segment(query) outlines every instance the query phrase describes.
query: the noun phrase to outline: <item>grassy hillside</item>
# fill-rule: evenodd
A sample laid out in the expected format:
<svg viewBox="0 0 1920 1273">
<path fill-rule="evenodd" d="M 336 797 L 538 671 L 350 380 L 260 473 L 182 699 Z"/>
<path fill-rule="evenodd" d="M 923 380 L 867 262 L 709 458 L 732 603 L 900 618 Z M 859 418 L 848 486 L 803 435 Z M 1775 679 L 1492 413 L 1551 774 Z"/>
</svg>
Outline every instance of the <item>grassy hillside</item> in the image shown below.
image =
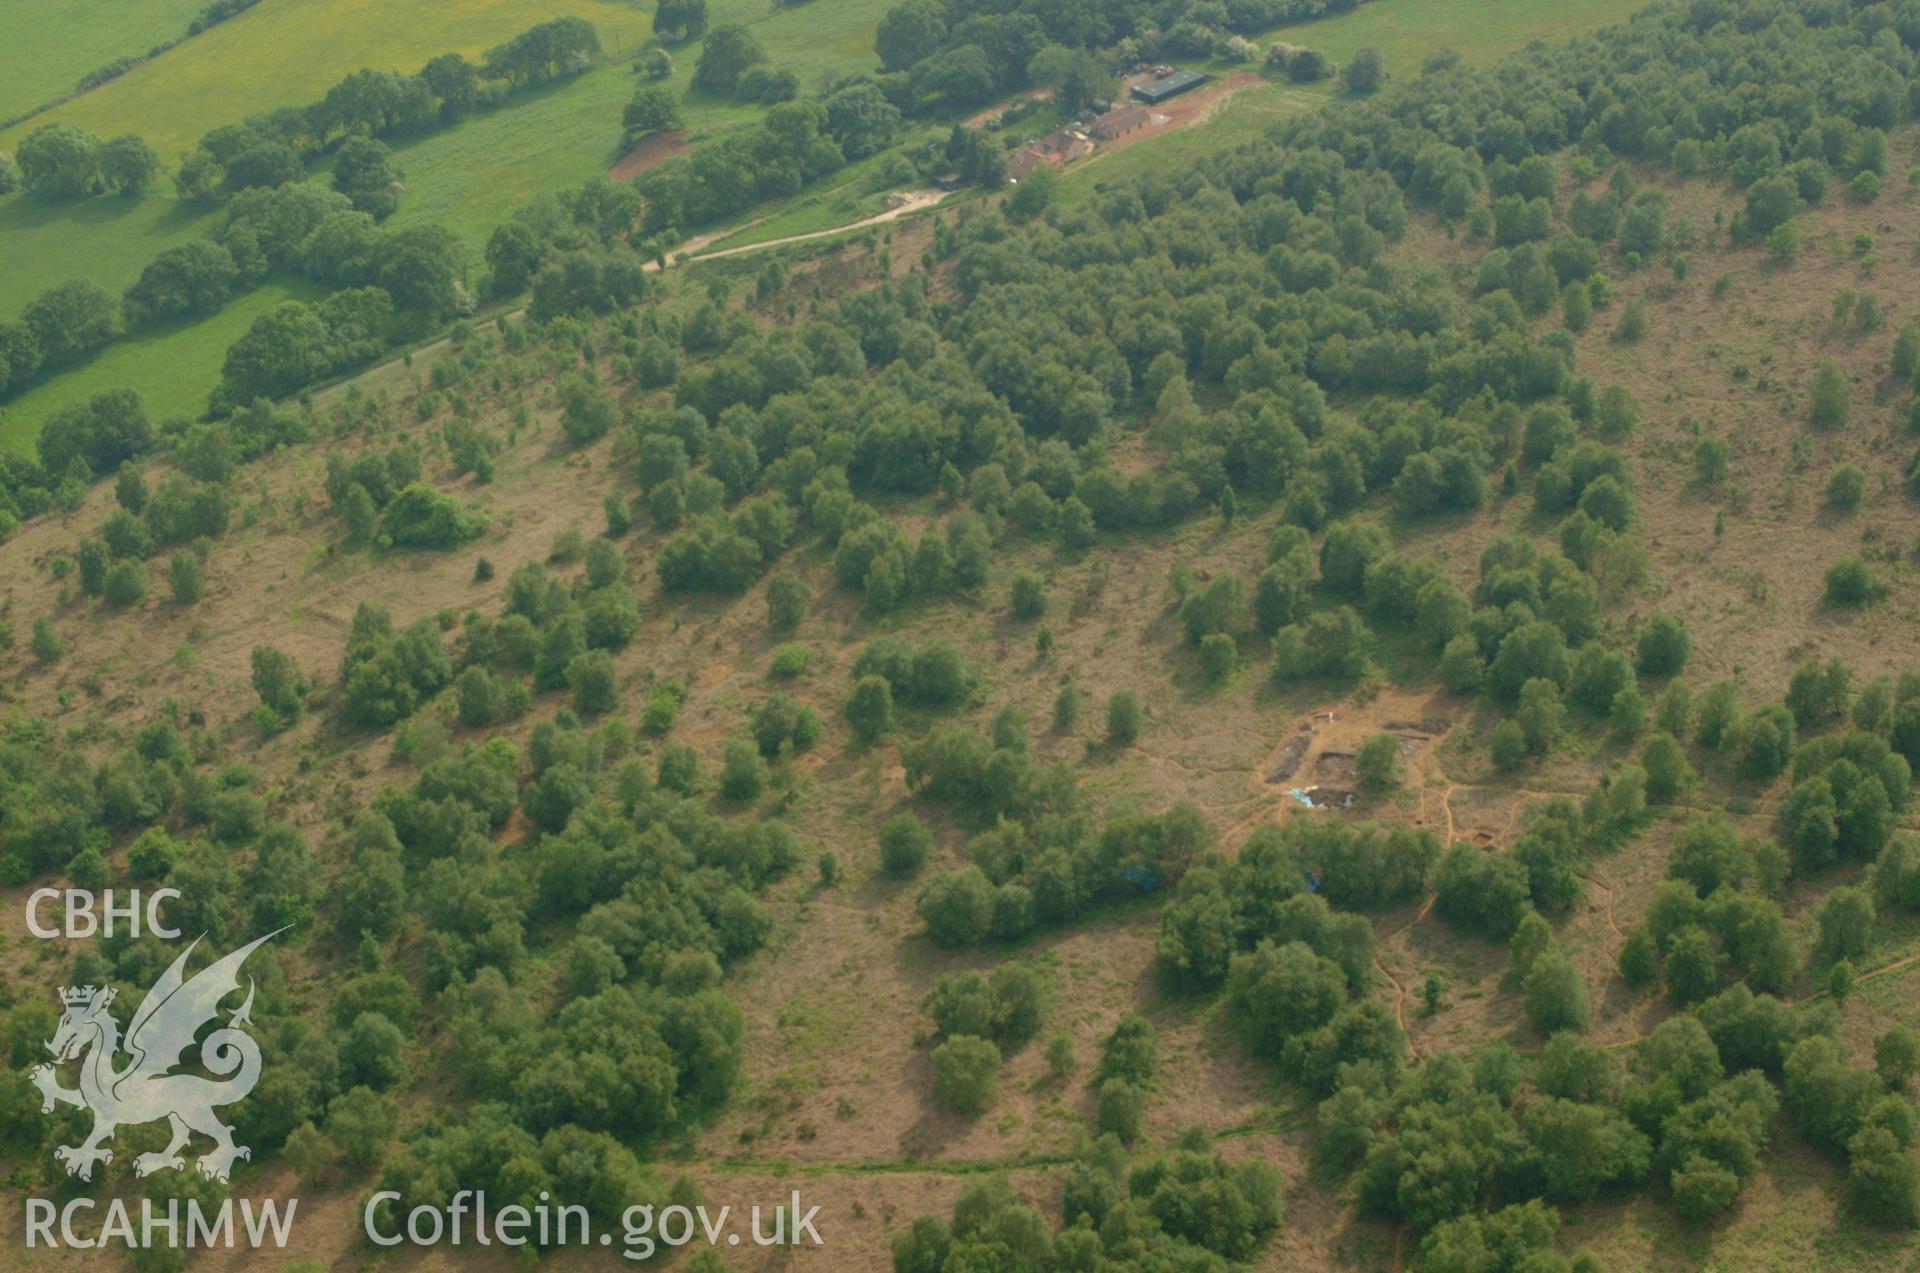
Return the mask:
<svg viewBox="0 0 1920 1273">
<path fill-rule="evenodd" d="M 122 3 L 117 0 L 70 0 L 53 13 L 33 0 L 0 0 L 0 24 L 10 33 L 4 48 L 0 48 L 0 118 L 11 118 L 72 91 L 83 75 L 124 56 L 141 56 L 160 42 L 184 38 L 189 21 L 204 7 L 202 0 L 140 0 L 136 3 Z"/>
<path fill-rule="evenodd" d="M 656 591 L 651 576 L 668 535 L 643 526 L 620 542 L 628 580 L 646 596 L 640 630 L 618 662 L 628 718 L 665 682 L 689 687 L 668 738 L 694 746 L 711 771 L 750 706 L 787 691 L 830 723 L 826 740 L 777 764 L 773 804 L 809 845 L 838 855 L 840 882 L 822 886 L 809 863 L 769 890 L 770 944 L 728 982 L 745 1015 L 745 1080 L 726 1112 L 662 1155 L 713 1198 L 766 1198 L 795 1185 L 820 1204 L 834 1269 L 887 1270 L 886 1240 L 912 1214 L 947 1211 L 967 1182 L 1002 1167 L 1022 1196 L 1050 1208 L 1095 1102 L 1082 1080 L 1054 1077 L 1035 1044 L 1008 1057 L 993 1110 L 975 1119 L 942 1112 L 929 1098 L 925 999 L 941 976 L 1018 960 L 1037 969 L 1049 991 L 1047 1035 L 1069 1038 L 1085 1074 L 1121 1011 L 1141 1011 L 1155 1025 L 1161 1061 L 1140 1144 L 1165 1145 L 1200 1123 L 1230 1160 L 1271 1162 L 1288 1180 L 1288 1219 L 1250 1268 L 1331 1270 L 1388 1267 L 1412 1245 L 1387 1223 L 1348 1217 L 1338 1186 L 1311 1169 L 1311 1117 L 1248 1056 L 1216 1008 L 1160 992 L 1151 972 L 1166 905 L 1158 898 L 1107 909 L 1004 950 L 945 952 L 927 942 L 913 906 L 918 886 L 881 870 L 872 828 L 907 809 L 938 828 L 931 872 L 965 862 L 969 829 L 907 786 L 894 743 L 862 749 L 836 719 L 856 658 L 876 634 L 960 643 L 976 683 L 959 712 L 904 715 L 902 743 L 949 719 L 980 729 L 1009 705 L 1028 719 L 1035 756 L 1068 766 L 1097 808 L 1155 810 L 1186 800 L 1202 811 L 1230 854 L 1261 828 L 1310 818 L 1285 789 L 1332 772 L 1375 730 L 1401 729 L 1409 752 L 1401 785 L 1346 816 L 1511 844 L 1533 810 L 1558 793 L 1584 793 L 1631 756 L 1601 725 L 1577 724 L 1549 758 L 1516 776 L 1492 769 L 1485 748 L 1499 709 L 1434 689 L 1419 660 L 1358 688 L 1273 683 L 1262 638 L 1251 638 L 1242 668 L 1213 685 L 1197 675 L 1167 580 L 1257 571 L 1281 512 L 1252 497 L 1231 525 L 1205 513 L 1160 535 L 1107 537 L 1083 555 L 1009 533 L 976 600 L 928 600 L 879 618 L 836 582 L 829 549 L 802 543 L 787 563 L 818 600 L 796 631 L 769 633 L 762 592 L 688 602 Z M 445 408 L 416 409 L 423 384 L 461 356 L 446 349 L 358 384 L 378 432 L 275 457 L 247 471 L 246 522 L 215 541 L 207 599 L 190 608 L 154 601 L 135 618 L 16 585 L 12 623 L 49 614 L 71 643 L 63 663 L 13 681 L 20 705 L 88 733 L 100 717 L 140 719 L 171 697 L 191 704 L 278 789 L 273 801 L 324 839 L 327 815 L 408 783 L 444 749 L 496 732 L 520 744 L 565 701 L 542 700 L 528 719 L 487 732 L 459 726 L 448 703 L 400 737 L 340 733 L 332 671 L 354 606 L 388 605 L 397 619 L 499 609 L 510 564 L 541 560 L 565 530 L 598 531 L 605 494 L 635 494 L 627 442 L 565 448 L 544 386 L 529 426 L 512 424 L 513 398 L 453 377 L 504 443 L 491 484 L 454 477 L 437 445 Z M 1916 577 L 1895 566 L 1890 597 L 1858 617 L 1822 612 L 1818 564 L 1904 532 L 1909 504 L 1882 492 L 1845 518 L 1784 496 L 1843 460 L 1888 473 L 1904 461 L 1895 399 L 1868 405 L 1891 331 L 1908 320 L 1909 261 L 1862 264 L 1843 249 L 1865 227 L 1920 230 L 1914 202 L 1830 207 L 1808 217 L 1811 252 L 1783 268 L 1754 247 L 1697 248 L 1687 281 L 1653 269 L 1621 276 L 1621 295 L 1578 341 L 1587 374 L 1635 388 L 1644 418 L 1625 445 L 1651 557 L 1644 585 L 1609 607 L 1608 632 L 1624 633 L 1651 609 L 1684 612 L 1695 637 L 1689 684 L 1735 675 L 1757 696 L 1782 683 L 1810 641 L 1867 676 L 1908 666 Z M 1562 1239 L 1617 1267 L 1759 1266 L 1789 1258 L 1840 1271 L 1898 1267 L 1904 1245 L 1848 1218 L 1842 1172 L 1784 1132 L 1732 1217 L 1708 1231 L 1684 1224 L 1655 1196 L 1567 1207 Z M 1461 933 L 1415 903 L 1377 913 L 1380 1004 L 1403 1015 L 1416 1057 L 1466 1053 L 1491 1038 L 1537 1049 L 1504 948 Z M 1586 863 L 1587 892 L 1554 936 L 1595 987 L 1594 1041 L 1625 1048 L 1672 1013 L 1662 1000 L 1628 992 L 1611 971 L 1622 936 L 1645 917 L 1677 835 L 1693 812 L 1719 808 L 1753 834 L 1769 834 L 1763 798 L 1718 769 L 1698 795 L 1656 813 L 1630 844 Z M 318 490 L 323 457 L 405 437 L 428 448 L 427 475 L 494 519 L 482 541 L 458 553 L 389 555 L 352 550 Z M 1859 1054 L 1894 1021 L 1920 1026 L 1899 966 L 1920 939 L 1915 920 L 1889 916 L 1860 962 L 1873 976 L 1844 1007 L 1840 1028 Z M 1498 535 L 1544 531 L 1525 493 L 1440 523 L 1387 520 L 1402 551 L 1433 555 L 1463 583 Z M 300 728 L 266 740 L 252 736 L 247 655 L 260 644 L 290 652 L 321 686 Z M 1841 359 L 1863 414 L 1854 427 L 1806 445 L 1799 386 L 1827 355 Z M 876 255 L 814 249 L 797 254 L 787 296 L 863 290 L 881 275 Z M 1418 217 L 1393 257 L 1468 278 L 1483 249 Z M 1870 288 L 1889 302 L 1880 334 L 1854 342 L 1826 332 L 1840 287 Z M 1034 656 L 1034 626 L 1004 611 L 1005 586 L 1023 569 L 1047 578 L 1052 651 Z M 306 1181 L 270 1164 L 247 1187 L 302 1196 L 318 1216 L 349 1213 L 354 1185 Z M 1148 723 L 1134 747 L 1103 743 L 1100 706 L 1125 687 L 1145 690 Z M 1700 224 L 1735 205 L 1727 190 L 1642 174 Z M 748 278 L 755 266 L 723 262 L 693 270 L 657 310 L 690 315 L 713 277 Z M 1735 443 L 1725 487 L 1694 484 L 1690 449 L 1702 433 Z M 40 563 L 66 550 L 72 529 L 33 524 L 4 551 Z M 940 497 L 886 500 L 886 517 L 914 527 L 957 515 Z M 1654 321 L 1639 342 L 1614 340 L 1616 318 L 1635 297 L 1650 302 Z M 1787 904 L 1795 935 L 1813 945 L 1819 890 L 1801 887 Z M 1064 729 L 1047 724 L 1064 683 L 1085 693 L 1087 716 Z M 323 942 L 286 957 L 310 976 L 340 976 Z M 331 1227 L 305 1229 L 298 1257 L 337 1258 Z M 797 680 L 771 674 L 775 649 L 799 645 L 810 657 Z M 931 243 L 924 228 L 893 235 L 894 271 Z M 1114 449 L 1127 467 L 1152 464 L 1154 448 L 1130 433 Z M 1446 977 L 1440 1012 L 1420 1012 L 1420 982 L 1437 969 Z M 71 520 L 93 525 L 113 506 L 103 488 Z M 516 368 L 483 332 L 484 367 Z M 493 581 L 473 580 L 476 555 L 499 564 Z M 782 307 L 778 294 L 746 312 L 761 321 Z M 434 1100 L 424 1075 L 405 1101 Z M 1809 564 L 1781 566 L 1782 542 Z"/>
<path fill-rule="evenodd" d="M 263 1079 L 230 1117 L 253 1152 L 198 1195 L 302 1199 L 287 1262 L 378 1263 L 359 1210 L 377 1188 L 444 1212 L 462 1189 L 580 1203 L 613 1235 L 631 1207 L 817 1205 L 822 1246 L 670 1254 L 669 1270 L 1556 1273 L 1920 1269 L 1920 536 L 1919 37 L 1862 8 L 1811 26 L 1788 0 L 1752 0 L 1738 24 L 1671 2 L 1618 27 L 1416 74 L 1420 35 L 1390 36 L 1381 4 L 1361 11 L 1395 76 L 1373 96 L 1229 80 L 1192 126 L 1115 148 L 1070 173 L 832 239 L 771 243 L 872 210 L 856 164 L 729 240 L 764 248 L 647 273 L 617 239 L 576 250 L 526 313 L 471 324 L 357 378 L 156 435 L 116 404 L 47 444 L 85 457 L 99 480 L 0 467 L 0 680 L 0 1031 L 0 1174 L 27 1194 L 169 1197 L 180 1177 L 134 1170 L 165 1133 L 128 1126 L 79 1183 L 83 1114 L 44 1115 L 25 1069 L 57 1026 L 52 985 L 147 989 L 177 946 L 31 939 L 25 899 L 39 887 L 177 888 L 168 913 L 219 951 L 279 929 L 249 970 Z M 585 137 L 631 77 L 605 68 L 402 151 L 413 217 L 480 232 L 519 200 L 606 162 Z M 258 292 L 203 323 L 110 351 L 47 389 L 105 388 L 168 358 L 149 406 L 188 400 Z M 526 1253 L 402 1252 L 400 1263 L 509 1273 Z M 1505 48 L 1517 26 L 1446 4 L 1441 30 Z M 612 1262 L 590 1248 L 542 1253 L 568 1271 Z M 194 1267 L 249 1270 L 260 1257 L 222 1250 Z"/>
</svg>

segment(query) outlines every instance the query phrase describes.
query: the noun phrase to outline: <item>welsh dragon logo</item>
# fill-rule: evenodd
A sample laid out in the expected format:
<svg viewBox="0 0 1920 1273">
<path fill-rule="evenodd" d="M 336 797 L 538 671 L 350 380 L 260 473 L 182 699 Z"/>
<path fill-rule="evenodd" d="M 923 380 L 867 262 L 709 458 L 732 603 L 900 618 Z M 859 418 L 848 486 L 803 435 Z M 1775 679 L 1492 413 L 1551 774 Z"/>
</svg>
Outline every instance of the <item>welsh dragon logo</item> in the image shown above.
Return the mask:
<svg viewBox="0 0 1920 1273">
<path fill-rule="evenodd" d="M 161 1152 L 139 1154 L 134 1163 L 136 1176 L 186 1166 L 180 1152 L 195 1131 L 217 1142 L 195 1164 L 201 1174 L 225 1183 L 236 1159 L 252 1157 L 249 1148 L 234 1144 L 231 1128 L 220 1121 L 213 1109 L 245 1098 L 259 1078 L 261 1059 L 257 1043 L 239 1027 L 249 1024 L 254 985 L 249 977 L 246 998 L 222 1027 L 211 1031 L 199 1045 L 199 1063 L 218 1078 L 170 1073 L 203 1026 L 217 1017 L 221 1000 L 239 989 L 238 970 L 248 956 L 278 932 L 258 938 L 189 978 L 183 974 L 197 937 L 160 977 L 133 1016 L 124 1041 L 109 1008 L 117 992 L 109 987 L 70 987 L 61 992 L 65 1009 L 54 1038 L 45 1045 L 55 1058 L 34 1068 L 29 1077 L 43 1095 L 43 1114 L 63 1103 L 92 1111 L 95 1123 L 82 1145 L 57 1147 L 54 1155 L 70 1176 L 90 1181 L 95 1163 L 111 1163 L 114 1153 L 108 1145 L 118 1127 L 168 1119 L 172 1138 Z M 82 1056 L 77 1089 L 61 1086 L 56 1067 Z M 116 1067 L 122 1049 L 129 1059 Z"/>
</svg>

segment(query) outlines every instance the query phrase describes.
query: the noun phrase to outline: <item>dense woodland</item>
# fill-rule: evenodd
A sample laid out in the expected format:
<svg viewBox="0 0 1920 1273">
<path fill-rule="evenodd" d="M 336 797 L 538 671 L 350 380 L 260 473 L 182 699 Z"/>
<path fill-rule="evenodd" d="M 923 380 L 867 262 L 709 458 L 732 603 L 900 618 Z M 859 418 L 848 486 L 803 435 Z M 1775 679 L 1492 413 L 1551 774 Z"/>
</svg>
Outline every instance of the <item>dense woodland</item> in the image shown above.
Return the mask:
<svg viewBox="0 0 1920 1273">
<path fill-rule="evenodd" d="M 206 545 L 227 530 L 239 474 L 268 451 L 320 444 L 340 552 L 452 552 L 484 534 L 485 517 L 423 477 L 423 449 L 486 481 L 504 429 L 537 428 L 528 404 L 552 401 L 559 445 L 618 439 L 623 489 L 606 502 L 604 538 L 556 544 L 551 562 L 508 562 L 504 608 L 402 620 L 364 606 L 318 685 L 269 644 L 253 652 L 254 730 L 275 735 L 316 714 L 346 741 L 392 731 L 413 764 L 366 809 L 329 809 L 323 836 L 292 827 L 245 750 L 187 703 L 125 726 L 112 746 L 15 715 L 0 748 L 0 878 L 180 888 L 172 922 L 226 944 L 275 926 L 352 953 L 305 1002 L 266 951 L 255 1018 L 269 1063 L 238 1117 L 258 1155 L 439 1201 L 478 1188 L 502 1205 L 548 1191 L 612 1226 L 622 1208 L 693 1191 L 647 1161 L 735 1089 L 743 1037 L 728 971 L 769 939 L 768 882 L 836 866 L 763 799 L 795 756 L 830 736 L 898 751 L 919 810 L 875 827 L 887 872 L 924 879 L 916 907 L 932 943 L 952 949 L 1010 945 L 1121 906 L 1162 906 L 1156 965 L 1164 995 L 1218 1001 L 1242 1041 L 1309 1109 L 1316 1163 L 1360 1212 L 1407 1226 L 1423 1270 L 1597 1269 L 1555 1247 L 1561 1208 L 1645 1191 L 1694 1224 L 1728 1213 L 1783 1134 L 1844 1165 L 1848 1208 L 1867 1225 L 1920 1225 L 1911 1033 L 1887 1031 L 1872 1057 L 1846 1055 L 1835 1022 L 1878 913 L 1920 911 L 1920 839 L 1901 829 L 1920 752 L 1920 670 L 1871 674 L 1817 661 L 1770 688 L 1686 680 L 1692 637 L 1680 616 L 1612 617 L 1649 571 L 1626 454 L 1644 404 L 1582 372 L 1573 338 L 1628 272 L 1684 269 L 1688 252 L 1717 239 L 1794 253 L 1796 217 L 1823 200 L 1880 198 L 1889 134 L 1920 108 L 1920 5 L 1692 1 L 1477 72 L 1445 57 L 1184 171 L 1111 186 L 1072 208 L 1033 194 L 944 222 L 915 269 L 867 289 L 754 308 L 720 286 L 672 308 L 629 238 L 694 211 L 700 156 L 647 184 L 555 194 L 493 239 L 488 266 L 532 290 L 526 323 L 461 329 L 408 422 L 363 396 L 271 402 L 372 353 L 396 313 L 455 314 L 450 248 L 428 226 L 386 232 L 352 194 L 293 183 L 234 193 L 212 273 L 305 268 L 345 290 L 270 314 L 230 355 L 216 419 L 152 423 L 135 394 L 105 394 L 51 422 L 34 458 L 0 457 L 0 511 L 8 526 L 78 504 L 93 479 L 113 479 L 118 508 L 48 569 L 67 606 L 140 607 L 163 574 L 177 602 L 197 601 Z M 1414 649 L 1435 682 L 1499 711 L 1492 762 L 1521 772 L 1580 730 L 1630 741 L 1630 757 L 1585 798 L 1551 801 L 1496 853 L 1407 828 L 1294 818 L 1227 845 L 1196 809 L 1104 809 L 1066 765 L 1037 758 L 1019 711 L 971 723 L 980 689 L 959 647 L 875 634 L 828 705 L 776 691 L 750 707 L 717 758 L 676 737 L 677 684 L 627 704 L 615 666 L 643 612 L 762 590 L 771 629 L 791 630 L 817 601 L 796 562 L 809 553 L 875 618 L 950 598 L 1009 610 L 1048 648 L 1046 581 L 1000 562 L 1013 549 L 1059 554 L 1253 509 L 1272 524 L 1264 559 L 1175 586 L 1194 667 L 1215 679 L 1257 656 L 1282 680 L 1353 687 L 1387 646 Z M 1226 1268 L 1287 1223 L 1276 1172 L 1222 1157 L 1202 1132 L 1158 1148 L 1138 1142 L 1157 1067 L 1151 1026 L 1125 1017 L 1089 1071 L 1099 1110 L 1056 1208 L 1041 1212 L 989 1175 L 895 1239 L 896 1270 Z M 764 127 L 793 156 L 789 181 L 852 155 L 849 135 L 907 112 L 885 78 L 926 84 L 1016 28 L 1074 47 L 1119 48 L 1146 28 L 1260 29 L 1297 5 L 946 5 L 910 0 L 881 24 L 881 82 L 775 108 Z M 1630 1051 L 1589 1043 L 1590 994 L 1553 935 L 1583 893 L 1582 863 L 1629 846 L 1656 813 L 1703 787 L 1782 796 L 1775 835 L 1743 837 L 1705 804 L 1690 814 L 1656 903 L 1620 951 L 1619 974 L 1679 1009 Z M 1371 912 L 1431 895 L 1443 923 L 1505 948 L 1543 1046 L 1415 1058 L 1375 985 Z M 1015 962 L 942 981 L 932 998 L 934 1100 L 960 1113 L 990 1108 L 1001 1059 L 1044 1034 L 1045 994 Z M 1529 532 L 1497 538 L 1464 580 L 1419 550 L 1421 528 L 1501 498 L 1530 506 Z M 0 1123 L 23 1180 L 48 1172 L 83 1115 L 44 1117 L 19 1065 L 0 1081 Z M 67 978 L 139 994 L 171 956 L 162 942 L 111 939 L 79 954 Z M 1641 177 L 1658 168 L 1745 189 L 1743 216 L 1696 226 Z M 1393 252 L 1412 224 L 1445 224 L 1479 255 L 1472 289 Z M 1103 747 L 1126 748 L 1142 727 L 1137 693 L 1087 705 L 1068 687 L 1052 727 L 1096 713 Z M 52 1032 L 54 1008 L 35 998 L 6 1009 L 5 1041 L 19 1064 Z M 1821 884 L 1818 948 L 1800 949 L 1782 915 L 1789 882 Z M 394 1094 L 432 1064 L 438 1105 L 393 1144 Z M 1826 576 L 1832 606 L 1873 604 L 1875 565 L 1849 557 Z M 6 638 L 16 663 L 64 658 L 59 615 Z M 1813 384 L 1808 428 L 1846 428 L 1845 387 Z M 929 866 L 930 822 L 965 833 L 965 865 Z M 1920 373 L 1920 330 L 1879 334 L 1899 375 Z M 135 290 L 156 313 L 192 299 L 162 271 Z M 128 1189 L 218 1191 L 188 1174 L 125 1182 Z M 1390 747 L 1362 775 L 1392 785 Z M 532 716 L 524 747 L 496 731 Z"/>
</svg>

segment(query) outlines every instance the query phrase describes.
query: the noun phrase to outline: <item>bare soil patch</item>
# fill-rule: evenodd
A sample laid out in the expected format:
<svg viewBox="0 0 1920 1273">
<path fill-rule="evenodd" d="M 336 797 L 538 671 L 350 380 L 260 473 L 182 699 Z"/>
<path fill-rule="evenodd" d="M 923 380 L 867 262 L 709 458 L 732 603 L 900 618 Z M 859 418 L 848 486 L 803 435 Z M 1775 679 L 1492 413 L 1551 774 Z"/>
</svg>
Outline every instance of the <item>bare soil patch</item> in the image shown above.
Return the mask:
<svg viewBox="0 0 1920 1273">
<path fill-rule="evenodd" d="M 1286 781 L 1294 775 L 1311 742 L 1311 736 L 1308 728 L 1303 728 L 1303 732 L 1297 733 L 1286 741 L 1275 755 L 1266 773 L 1265 782 L 1271 785 Z"/>
<path fill-rule="evenodd" d="M 1349 752 L 1324 751 L 1315 760 L 1312 771 L 1315 777 L 1325 780 L 1340 781 L 1352 781 L 1357 777 L 1357 771 L 1354 754 Z"/>
<path fill-rule="evenodd" d="M 608 177 L 615 181 L 630 181 L 676 155 L 689 151 L 691 146 L 686 129 L 675 129 L 655 134 L 641 140 L 609 169 Z"/>
</svg>

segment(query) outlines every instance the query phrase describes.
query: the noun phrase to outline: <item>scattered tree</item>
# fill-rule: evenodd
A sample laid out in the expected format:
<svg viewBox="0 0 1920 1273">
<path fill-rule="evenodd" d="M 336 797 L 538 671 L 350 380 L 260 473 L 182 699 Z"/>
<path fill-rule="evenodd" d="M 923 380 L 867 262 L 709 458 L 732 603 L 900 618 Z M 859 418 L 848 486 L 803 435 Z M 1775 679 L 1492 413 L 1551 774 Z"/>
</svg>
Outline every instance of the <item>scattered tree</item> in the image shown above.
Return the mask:
<svg viewBox="0 0 1920 1273">
<path fill-rule="evenodd" d="M 1401 780 L 1402 767 L 1398 740 L 1392 734 L 1377 734 L 1368 738 L 1357 751 L 1355 761 L 1358 780 L 1363 789 L 1376 793 L 1388 791 L 1397 787 Z"/>
<path fill-rule="evenodd" d="M 977 1114 L 993 1104 L 997 1096 L 997 1073 L 1001 1058 L 998 1050 L 991 1041 L 973 1036 L 960 1035 L 951 1037 L 934 1049 L 931 1056 L 934 1073 L 934 1093 L 937 1100 L 953 1111 L 965 1115 Z"/>
<path fill-rule="evenodd" d="M 1383 55 L 1377 47 L 1367 46 L 1357 51 L 1341 72 L 1341 81 L 1348 91 L 1358 94 L 1370 94 L 1377 91 L 1384 83 L 1386 78 Z"/>
<path fill-rule="evenodd" d="M 1851 388 L 1837 363 L 1829 358 L 1818 370 L 1812 385 L 1809 418 L 1811 424 L 1822 429 L 1836 428 L 1846 423 L 1850 412 Z"/>
</svg>

